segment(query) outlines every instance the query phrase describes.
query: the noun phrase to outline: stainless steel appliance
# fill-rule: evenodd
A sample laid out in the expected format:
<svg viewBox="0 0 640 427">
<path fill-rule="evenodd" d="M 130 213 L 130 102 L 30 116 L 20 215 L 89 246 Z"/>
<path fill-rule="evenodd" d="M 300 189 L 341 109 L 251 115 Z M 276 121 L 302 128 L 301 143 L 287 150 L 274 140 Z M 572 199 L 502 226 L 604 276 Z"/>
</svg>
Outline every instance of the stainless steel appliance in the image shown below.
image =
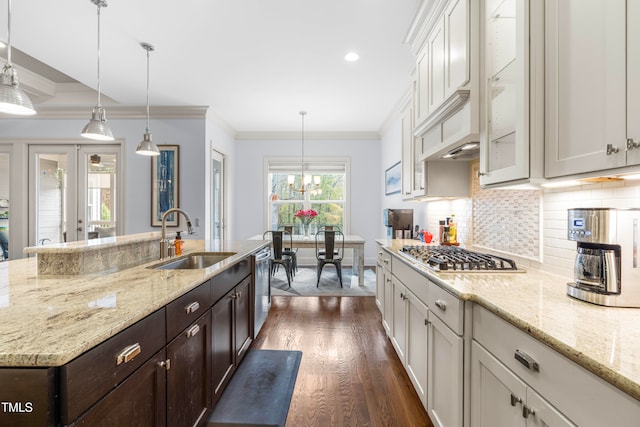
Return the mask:
<svg viewBox="0 0 640 427">
<path fill-rule="evenodd" d="M 269 286 L 269 266 L 270 250 L 268 247 L 263 249 L 254 255 L 255 263 L 254 277 L 255 283 L 255 300 L 254 323 L 254 338 L 255 340 L 266 319 L 271 305 L 271 290 Z"/>
<path fill-rule="evenodd" d="M 412 238 L 413 220 L 413 209 L 384 209 L 383 214 L 383 222 L 387 229 L 387 239 L 398 238 L 396 232 L 400 232 L 401 238 L 405 238 L 404 236 L 408 233 L 408 238 Z"/>
<path fill-rule="evenodd" d="M 413 261 L 439 272 L 476 272 L 480 271 L 489 272 L 521 272 L 524 270 L 518 270 L 515 261 L 495 255 L 479 253 L 467 250 L 463 248 L 452 246 L 410 246 L 406 245 L 400 250 L 399 254 L 409 258 Z"/>
<path fill-rule="evenodd" d="M 640 222 L 640 209 L 586 208 L 568 209 L 568 239 L 577 242 L 574 270 L 574 282 L 568 283 L 567 288 L 568 295 L 581 300 L 604 306 L 640 307 L 640 270 L 638 264 L 638 226 Z"/>
</svg>

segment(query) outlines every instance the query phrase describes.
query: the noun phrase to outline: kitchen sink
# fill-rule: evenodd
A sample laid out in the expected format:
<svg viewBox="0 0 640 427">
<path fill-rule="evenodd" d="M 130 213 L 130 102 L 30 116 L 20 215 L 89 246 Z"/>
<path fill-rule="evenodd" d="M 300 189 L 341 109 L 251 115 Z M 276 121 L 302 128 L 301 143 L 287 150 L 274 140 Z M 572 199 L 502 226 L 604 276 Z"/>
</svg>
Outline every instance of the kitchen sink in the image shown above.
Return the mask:
<svg viewBox="0 0 640 427">
<path fill-rule="evenodd" d="M 209 267 L 230 257 L 237 254 L 236 252 L 202 252 L 198 253 L 193 253 L 166 261 L 149 267 L 155 269 L 171 270 L 176 269 L 200 269 Z"/>
</svg>

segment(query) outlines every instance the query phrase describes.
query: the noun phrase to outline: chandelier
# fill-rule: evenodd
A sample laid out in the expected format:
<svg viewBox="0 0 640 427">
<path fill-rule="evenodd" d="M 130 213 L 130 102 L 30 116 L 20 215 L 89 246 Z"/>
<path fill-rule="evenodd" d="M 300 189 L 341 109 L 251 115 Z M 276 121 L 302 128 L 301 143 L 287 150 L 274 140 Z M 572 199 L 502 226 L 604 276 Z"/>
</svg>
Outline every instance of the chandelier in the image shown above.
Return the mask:
<svg viewBox="0 0 640 427">
<path fill-rule="evenodd" d="M 317 176 L 305 175 L 304 170 L 305 165 L 304 162 L 304 118 L 307 113 L 304 111 L 299 112 L 302 122 L 301 145 L 301 187 L 296 189 L 295 184 L 295 174 L 288 175 L 288 183 L 289 187 L 292 191 L 301 193 L 303 196 L 306 191 L 310 190 L 311 185 L 313 179 L 313 184 L 314 186 L 311 190 L 312 192 L 320 186 L 321 177 Z"/>
</svg>

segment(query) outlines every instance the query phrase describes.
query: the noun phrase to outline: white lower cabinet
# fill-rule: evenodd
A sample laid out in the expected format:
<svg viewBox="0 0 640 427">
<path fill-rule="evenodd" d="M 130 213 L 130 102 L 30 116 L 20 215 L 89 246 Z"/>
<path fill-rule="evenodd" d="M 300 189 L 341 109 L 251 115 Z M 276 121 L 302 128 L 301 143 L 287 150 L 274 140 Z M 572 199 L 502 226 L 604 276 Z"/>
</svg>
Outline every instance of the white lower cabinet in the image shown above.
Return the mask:
<svg viewBox="0 0 640 427">
<path fill-rule="evenodd" d="M 430 312 L 428 332 L 428 379 L 427 406 L 429 417 L 436 427 L 463 426 L 463 356 L 464 340 L 454 332 L 432 312 Z"/>
<path fill-rule="evenodd" d="M 571 426 L 590 427 L 613 426 L 636 426 L 640 417 L 640 402 L 582 367 L 490 311 L 476 304 L 473 308 L 473 336 L 471 355 L 471 427 L 550 426 Z"/>
<path fill-rule="evenodd" d="M 407 327 L 406 362 L 405 367 L 416 391 L 423 405 L 427 410 L 428 374 L 428 344 L 429 346 L 428 332 L 429 328 L 428 323 L 429 311 L 426 305 L 410 292 L 408 292 L 406 301 L 407 317 Z"/>
<path fill-rule="evenodd" d="M 391 328 L 392 332 L 391 337 L 391 341 L 402 363 L 406 366 L 406 353 L 407 331 L 407 319 L 406 297 L 407 292 L 406 288 L 397 278 L 392 276 L 393 291 L 392 298 L 392 307 L 393 311 Z"/>
<path fill-rule="evenodd" d="M 471 355 L 472 360 L 471 417 L 471 427 L 555 426 L 576 426 L 566 418 L 530 387 L 480 345 L 473 340 Z"/>
</svg>

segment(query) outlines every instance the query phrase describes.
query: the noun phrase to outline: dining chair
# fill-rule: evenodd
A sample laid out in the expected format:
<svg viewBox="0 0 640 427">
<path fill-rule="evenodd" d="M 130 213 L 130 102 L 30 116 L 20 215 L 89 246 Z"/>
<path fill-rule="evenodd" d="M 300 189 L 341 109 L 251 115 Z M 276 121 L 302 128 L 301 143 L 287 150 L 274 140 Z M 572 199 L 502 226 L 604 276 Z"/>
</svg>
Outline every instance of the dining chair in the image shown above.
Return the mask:
<svg viewBox="0 0 640 427">
<path fill-rule="evenodd" d="M 282 265 L 285 270 L 285 273 L 287 278 L 288 286 L 291 287 L 291 281 L 293 277 L 293 267 L 292 258 L 283 252 L 284 242 L 286 235 L 291 242 L 291 234 L 284 231 L 276 230 L 268 230 L 263 233 L 263 240 L 272 240 L 272 253 L 269 262 L 269 286 L 271 286 L 271 277 L 279 266 Z"/>
<path fill-rule="evenodd" d="M 293 276 L 298 271 L 297 262 L 297 253 L 298 249 L 293 247 L 292 241 L 292 237 L 295 232 L 294 225 L 281 225 L 278 230 L 282 229 L 285 233 L 289 233 L 289 240 L 287 243 L 286 234 L 283 243 L 283 254 L 291 257 L 292 261 L 292 267 Z"/>
<path fill-rule="evenodd" d="M 320 225 L 317 230 L 318 232 L 323 231 L 341 231 L 340 227 L 337 225 L 329 225 L 323 224 L 325 225 Z M 324 255 L 324 251 L 322 248 L 320 251 L 320 255 Z M 338 255 L 337 254 L 337 250 L 334 250 L 334 254 Z"/>
<path fill-rule="evenodd" d="M 322 271 L 326 264 L 332 264 L 336 267 L 336 272 L 340 282 L 340 286 L 343 287 L 342 278 L 342 267 L 341 265 L 344 254 L 344 236 L 341 231 L 331 230 L 319 230 L 315 236 L 315 241 L 317 265 L 317 287 L 319 287 L 319 283 Z"/>
</svg>

